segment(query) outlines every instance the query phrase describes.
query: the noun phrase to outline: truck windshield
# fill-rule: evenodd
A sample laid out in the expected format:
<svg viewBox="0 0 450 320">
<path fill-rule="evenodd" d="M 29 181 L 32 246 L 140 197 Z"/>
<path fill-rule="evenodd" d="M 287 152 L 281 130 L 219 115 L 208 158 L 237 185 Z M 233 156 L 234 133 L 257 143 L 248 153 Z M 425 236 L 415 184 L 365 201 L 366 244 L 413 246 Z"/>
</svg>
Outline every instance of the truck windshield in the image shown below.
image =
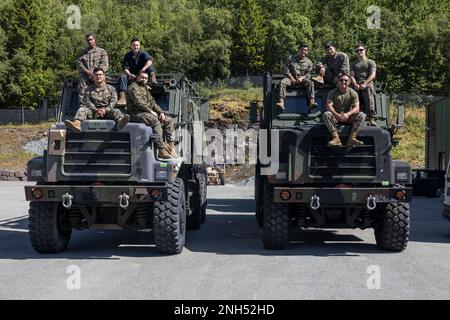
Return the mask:
<svg viewBox="0 0 450 320">
<path fill-rule="evenodd" d="M 285 109 L 284 113 L 299 113 L 306 116 L 311 113 L 315 113 L 319 111 L 324 111 L 325 107 L 325 103 L 324 98 L 320 96 L 316 98 L 316 102 L 319 106 L 311 110 L 309 107 L 309 102 L 307 97 L 303 96 L 287 96 L 285 102 Z"/>
</svg>

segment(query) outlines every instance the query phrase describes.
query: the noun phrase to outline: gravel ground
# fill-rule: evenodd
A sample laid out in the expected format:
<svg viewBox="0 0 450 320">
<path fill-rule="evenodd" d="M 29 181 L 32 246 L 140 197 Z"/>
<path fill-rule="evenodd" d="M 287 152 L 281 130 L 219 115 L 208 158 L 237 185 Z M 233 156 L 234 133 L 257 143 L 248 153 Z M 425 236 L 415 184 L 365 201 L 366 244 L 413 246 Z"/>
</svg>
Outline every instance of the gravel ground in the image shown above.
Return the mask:
<svg viewBox="0 0 450 320">
<path fill-rule="evenodd" d="M 42 155 L 47 146 L 48 140 L 47 142 L 47 137 L 45 137 L 39 140 L 33 141 L 28 142 L 24 147 L 25 150 L 32 154 L 41 155 Z"/>
</svg>

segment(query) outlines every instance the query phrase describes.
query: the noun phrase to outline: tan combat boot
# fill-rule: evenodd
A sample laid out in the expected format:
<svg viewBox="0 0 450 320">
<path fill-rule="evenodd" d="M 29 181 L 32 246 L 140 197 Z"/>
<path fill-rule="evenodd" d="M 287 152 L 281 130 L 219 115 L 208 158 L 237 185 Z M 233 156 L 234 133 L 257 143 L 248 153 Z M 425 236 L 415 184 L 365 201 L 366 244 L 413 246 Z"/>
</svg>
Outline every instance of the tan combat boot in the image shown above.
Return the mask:
<svg viewBox="0 0 450 320">
<path fill-rule="evenodd" d="M 280 98 L 278 103 L 276 104 L 277 106 L 278 107 L 282 110 L 284 111 L 285 109 L 284 103 L 284 99 L 282 98 Z"/>
<path fill-rule="evenodd" d="M 347 142 L 347 146 L 354 146 L 363 145 L 365 144 L 361 141 L 356 139 L 356 137 L 357 133 L 352 131 L 349 137 Z"/>
<path fill-rule="evenodd" d="M 310 109 L 314 109 L 314 108 L 318 107 L 318 105 L 315 101 L 314 99 L 310 99 L 309 104 L 310 105 L 308 105 Z"/>
<path fill-rule="evenodd" d="M 327 144 L 328 147 L 337 147 L 342 146 L 342 144 L 338 134 L 335 130 L 331 135 L 332 137 L 332 138 Z"/>
<path fill-rule="evenodd" d="M 124 115 L 124 116 L 117 121 L 117 129 L 120 130 L 130 121 L 130 116 L 127 114 Z"/>
<path fill-rule="evenodd" d="M 66 128 L 70 128 L 72 131 L 77 132 L 77 133 L 81 131 L 81 121 L 79 120 L 69 121 L 71 120 L 65 120 L 64 123 L 66 127 Z"/>
<path fill-rule="evenodd" d="M 153 71 L 153 73 L 151 73 L 151 83 L 153 86 L 157 85 L 156 75 Z"/>
<path fill-rule="evenodd" d="M 178 155 L 176 154 L 174 142 L 170 142 L 166 144 L 166 151 L 171 154 L 174 158 L 178 157 Z"/>
<path fill-rule="evenodd" d="M 372 117 L 371 116 L 368 120 L 369 125 L 372 126 L 376 126 L 374 127 L 378 126 L 374 118 Z"/>
<path fill-rule="evenodd" d="M 172 159 L 173 157 L 165 148 L 161 148 L 159 149 L 158 150 L 158 158 L 161 159 L 167 160 L 168 159 Z"/>
<path fill-rule="evenodd" d="M 119 102 L 118 100 L 117 105 L 121 106 L 125 106 L 126 104 L 126 95 L 124 91 L 121 91 L 119 95 Z"/>
</svg>

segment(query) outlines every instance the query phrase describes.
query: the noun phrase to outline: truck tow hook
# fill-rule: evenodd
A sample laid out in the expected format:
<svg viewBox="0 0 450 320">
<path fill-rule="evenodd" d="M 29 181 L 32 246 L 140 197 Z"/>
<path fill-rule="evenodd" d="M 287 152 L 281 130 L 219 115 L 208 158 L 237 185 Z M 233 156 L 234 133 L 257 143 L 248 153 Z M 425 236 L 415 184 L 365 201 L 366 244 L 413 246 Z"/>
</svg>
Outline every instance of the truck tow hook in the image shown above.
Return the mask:
<svg viewBox="0 0 450 320">
<path fill-rule="evenodd" d="M 125 194 L 127 193 L 121 193 L 123 194 L 119 195 L 119 206 L 124 209 L 127 209 L 129 205 L 129 195 Z"/>
<path fill-rule="evenodd" d="M 312 210 L 316 210 L 320 208 L 320 197 L 315 194 L 311 197 L 310 206 Z"/>
<path fill-rule="evenodd" d="M 72 204 L 72 202 L 73 196 L 67 192 L 62 197 L 62 204 L 64 208 L 69 209 L 71 208 Z"/>
<path fill-rule="evenodd" d="M 373 195 L 369 195 L 367 198 L 367 202 L 366 206 L 368 210 L 374 210 L 376 207 L 376 200 L 374 196 Z"/>
</svg>

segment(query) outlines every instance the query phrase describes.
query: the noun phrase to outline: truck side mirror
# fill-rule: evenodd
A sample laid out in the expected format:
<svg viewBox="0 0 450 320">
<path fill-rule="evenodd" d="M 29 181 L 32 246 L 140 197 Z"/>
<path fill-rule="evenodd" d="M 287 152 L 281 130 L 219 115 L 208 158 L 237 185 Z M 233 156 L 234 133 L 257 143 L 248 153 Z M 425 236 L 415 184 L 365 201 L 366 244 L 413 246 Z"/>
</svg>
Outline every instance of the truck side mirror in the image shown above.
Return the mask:
<svg viewBox="0 0 450 320">
<path fill-rule="evenodd" d="M 250 104 L 250 123 L 258 123 L 258 102 L 256 101 L 251 101 Z"/>
<path fill-rule="evenodd" d="M 404 127 L 405 109 L 403 104 L 398 106 L 397 119 L 396 124 L 397 128 Z"/>
</svg>

